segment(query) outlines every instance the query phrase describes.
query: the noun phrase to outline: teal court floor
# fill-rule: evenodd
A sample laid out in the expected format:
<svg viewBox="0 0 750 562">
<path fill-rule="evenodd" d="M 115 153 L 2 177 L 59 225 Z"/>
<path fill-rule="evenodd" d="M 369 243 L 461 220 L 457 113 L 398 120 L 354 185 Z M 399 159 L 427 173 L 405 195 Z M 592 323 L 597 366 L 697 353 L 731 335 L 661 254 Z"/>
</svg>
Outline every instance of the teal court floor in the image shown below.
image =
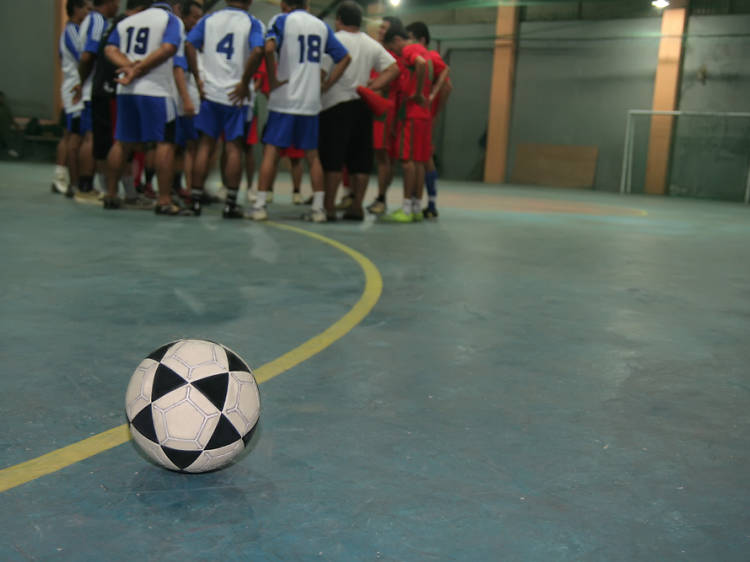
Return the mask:
<svg viewBox="0 0 750 562">
<path fill-rule="evenodd" d="M 174 474 L 146 463 L 129 442 L 0 492 L 0 560 L 387 560 L 391 561 L 626 560 L 750 560 L 750 208 L 713 202 L 442 182 L 440 221 L 419 225 L 345 224 L 306 225 L 294 219 L 285 178 L 270 212 L 275 220 L 340 242 L 373 262 L 382 279 L 382 293 L 368 315 L 328 347 L 261 385 L 261 424 L 248 453 L 227 469 L 203 475 Z M 212 338 L 234 349 L 257 368 L 317 336 L 347 314 L 366 293 L 365 273 L 353 256 L 312 237 L 266 224 L 223 221 L 214 207 L 200 219 L 159 217 L 138 211 L 108 212 L 49 193 L 50 166 L 0 163 L 0 381 L 0 469 L 7 469 L 124 424 L 124 392 L 135 365 L 157 346 L 180 337 Z"/>
</svg>

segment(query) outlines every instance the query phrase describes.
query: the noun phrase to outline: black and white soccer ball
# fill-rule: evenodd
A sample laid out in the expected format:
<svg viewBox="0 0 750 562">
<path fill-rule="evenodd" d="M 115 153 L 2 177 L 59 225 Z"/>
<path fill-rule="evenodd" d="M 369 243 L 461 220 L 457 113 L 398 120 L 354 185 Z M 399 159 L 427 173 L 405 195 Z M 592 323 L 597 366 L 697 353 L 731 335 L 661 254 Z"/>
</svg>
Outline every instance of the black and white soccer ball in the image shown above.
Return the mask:
<svg viewBox="0 0 750 562">
<path fill-rule="evenodd" d="M 153 352 L 139 364 L 132 376 L 126 394 L 126 412 L 133 440 L 151 460 L 170 470 L 194 473 L 216 470 L 229 464 L 247 445 L 256 427 L 260 412 L 260 398 L 257 384 L 250 368 L 238 355 L 220 344 L 208 341 L 187 339 L 167 344 Z"/>
</svg>

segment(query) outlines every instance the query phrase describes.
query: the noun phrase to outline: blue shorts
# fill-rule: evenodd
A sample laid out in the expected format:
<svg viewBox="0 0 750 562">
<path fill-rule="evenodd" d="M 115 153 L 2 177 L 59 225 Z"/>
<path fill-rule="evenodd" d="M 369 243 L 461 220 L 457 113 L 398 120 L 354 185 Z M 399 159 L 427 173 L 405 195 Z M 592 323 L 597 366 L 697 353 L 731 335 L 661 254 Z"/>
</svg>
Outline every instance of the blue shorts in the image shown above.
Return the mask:
<svg viewBox="0 0 750 562">
<path fill-rule="evenodd" d="M 314 150 L 318 148 L 319 125 L 319 116 L 295 115 L 269 111 L 268 118 L 264 131 L 262 142 L 280 148 L 287 148 L 293 146 L 301 150 Z"/>
<path fill-rule="evenodd" d="M 175 143 L 175 127 L 176 109 L 172 98 L 136 95 L 117 95 L 117 119 L 115 139 L 122 142 L 130 143 L 163 142 Z"/>
<path fill-rule="evenodd" d="M 93 131 L 92 105 L 91 101 L 84 102 L 84 108 L 81 112 L 80 117 L 80 135 L 85 135 L 85 134 Z"/>
<path fill-rule="evenodd" d="M 241 137 L 244 139 L 246 135 L 246 128 L 247 106 L 233 106 L 222 104 L 208 100 L 203 100 L 201 104 L 199 113 L 195 118 L 195 128 L 202 133 L 214 139 L 218 139 L 223 134 L 226 141 L 233 141 Z"/>
<path fill-rule="evenodd" d="M 188 141 L 194 141 L 198 139 L 198 133 L 195 127 L 195 117 L 191 116 L 178 116 L 176 124 L 176 144 L 180 147 L 185 147 Z"/>
<path fill-rule="evenodd" d="M 83 111 L 76 111 L 78 112 L 67 113 L 65 114 L 66 130 L 71 133 L 78 135 L 82 135 L 81 122 L 82 115 Z"/>
</svg>

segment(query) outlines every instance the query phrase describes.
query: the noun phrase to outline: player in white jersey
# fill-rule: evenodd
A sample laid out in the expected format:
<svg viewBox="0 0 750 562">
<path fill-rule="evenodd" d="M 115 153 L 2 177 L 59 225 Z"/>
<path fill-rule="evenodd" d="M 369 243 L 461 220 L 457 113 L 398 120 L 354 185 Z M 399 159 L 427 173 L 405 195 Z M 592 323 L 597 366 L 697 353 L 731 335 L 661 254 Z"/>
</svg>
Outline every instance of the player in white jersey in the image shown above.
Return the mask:
<svg viewBox="0 0 750 562">
<path fill-rule="evenodd" d="M 93 190 L 93 177 L 94 171 L 92 106 L 91 105 L 94 69 L 100 42 L 107 26 L 106 20 L 114 17 L 119 12 L 119 0 L 93 0 L 93 7 L 81 24 L 79 32 L 80 41 L 79 46 L 80 57 L 79 66 L 80 83 L 74 89 L 74 103 L 82 99 L 84 103 L 84 107 L 81 118 L 81 131 L 84 136 L 84 141 L 81 147 L 81 191 L 84 196 L 89 195 L 95 198 L 96 194 Z"/>
<path fill-rule="evenodd" d="M 118 80 L 117 103 L 118 116 L 115 135 L 115 143 L 109 153 L 108 196 L 110 205 L 116 207 L 117 180 L 128 154 L 137 143 L 156 143 L 156 165 L 159 189 L 156 213 L 166 215 L 181 215 L 188 214 L 172 203 L 171 194 L 173 171 L 176 109 L 173 96 L 175 76 L 173 57 L 181 46 L 182 22 L 173 14 L 170 3 L 154 2 L 151 7 L 120 22 L 110 36 L 105 53 L 112 63 L 118 66 L 121 76 Z"/>
<path fill-rule="evenodd" d="M 260 22 L 248 13 L 250 0 L 228 0 L 226 8 L 205 16 L 188 35 L 186 49 L 189 65 L 195 77 L 199 79 L 196 48 L 201 51 L 204 70 L 203 101 L 195 124 L 201 135 L 195 161 L 192 194 L 194 213 L 200 214 L 205 181 L 209 171 L 210 159 L 217 139 L 223 134 L 225 142 L 225 152 L 223 175 L 227 190 L 226 204 L 223 213 L 223 218 L 241 218 L 245 215 L 237 205 L 237 196 L 242 175 L 242 159 L 247 132 L 250 90 L 249 84 L 263 57 L 263 36 Z"/>
<path fill-rule="evenodd" d="M 337 83 L 322 96 L 322 112 L 320 116 L 320 156 L 325 174 L 326 189 L 325 206 L 328 216 L 335 215 L 336 193 L 342 178 L 342 171 L 345 164 L 349 173 L 354 197 L 351 205 L 344 215 L 345 220 L 364 220 L 362 203 L 374 159 L 373 140 L 373 113 L 359 96 L 357 88 L 367 86 L 376 91 L 384 88 L 400 75 L 400 70 L 394 57 L 378 42 L 360 30 L 362 19 L 362 8 L 355 2 L 348 0 L 339 5 L 336 15 L 336 36 L 347 49 L 352 57 L 352 62 Z M 327 71 L 332 61 L 325 56 L 323 69 Z M 375 81 L 370 79 L 373 70 L 379 74 Z"/>
<path fill-rule="evenodd" d="M 66 122 L 64 134 L 64 141 L 66 149 L 65 160 L 71 185 L 68 184 L 64 168 L 56 170 L 56 175 L 53 185 L 54 189 L 69 196 L 73 195 L 72 186 L 78 186 L 79 178 L 79 154 L 82 140 L 81 117 L 84 107 L 83 102 L 73 103 L 74 89 L 80 82 L 78 70 L 78 64 L 80 57 L 80 46 L 79 31 L 80 25 L 88 13 L 88 8 L 84 0 L 67 0 L 66 7 L 66 12 L 69 19 L 59 40 L 59 51 L 62 73 L 62 83 L 61 92 Z"/>
<path fill-rule="evenodd" d="M 182 159 L 182 165 L 177 164 L 173 184 L 173 192 L 181 192 L 182 171 L 185 177 L 187 195 L 189 196 L 192 184 L 194 160 L 197 148 L 197 141 L 199 137 L 194 122 L 201 103 L 200 94 L 196 80 L 192 73 L 187 72 L 185 76 L 187 91 L 194 113 L 187 112 L 180 95 L 176 96 L 178 118 L 176 129 L 176 143 Z M 187 35 L 197 24 L 203 16 L 203 8 L 201 4 L 193 0 L 180 4 L 180 2 L 173 3 L 175 14 L 179 16 L 183 22 L 185 34 L 183 38 L 183 46 L 186 40 Z M 183 70 L 188 68 L 184 52 L 178 59 L 177 63 Z"/>
<path fill-rule="evenodd" d="M 336 38 L 330 26 L 307 12 L 305 0 L 281 0 L 281 6 L 284 13 L 275 18 L 266 35 L 266 61 L 271 89 L 268 106 L 269 113 L 263 137 L 265 145 L 259 180 L 258 195 L 250 218 L 257 220 L 267 220 L 266 198 L 275 177 L 281 149 L 293 146 L 304 151 L 309 164 L 313 195 L 312 211 L 302 217 L 306 220 L 324 223 L 327 219 L 324 209 L 324 183 L 323 172 L 318 153 L 319 114 L 321 109 L 320 95 L 331 87 L 341 76 L 351 60 L 347 51 Z M 323 54 L 329 54 L 336 64 L 325 82 L 321 84 L 321 62 Z M 278 52 L 278 67 L 275 59 Z"/>
</svg>

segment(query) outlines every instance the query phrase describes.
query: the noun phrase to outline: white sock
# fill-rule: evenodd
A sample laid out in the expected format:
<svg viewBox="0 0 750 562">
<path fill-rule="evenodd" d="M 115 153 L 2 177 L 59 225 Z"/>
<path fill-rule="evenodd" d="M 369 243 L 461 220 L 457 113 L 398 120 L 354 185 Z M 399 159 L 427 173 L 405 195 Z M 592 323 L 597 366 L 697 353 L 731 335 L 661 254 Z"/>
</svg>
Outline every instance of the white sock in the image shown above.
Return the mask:
<svg viewBox="0 0 750 562">
<path fill-rule="evenodd" d="M 404 199 L 402 206 L 403 212 L 407 214 L 411 214 L 412 213 L 412 209 L 411 200 L 409 199 Z"/>
<path fill-rule="evenodd" d="M 421 206 L 421 200 L 417 198 L 412 198 L 412 213 L 417 213 L 421 212 L 422 207 Z"/>
<path fill-rule="evenodd" d="M 313 197 L 312 210 L 315 211 L 322 211 L 324 208 L 324 202 L 325 192 L 321 191 L 317 191 L 313 193 Z"/>
<path fill-rule="evenodd" d="M 135 199 L 138 195 L 134 185 L 134 179 L 132 175 L 126 175 L 121 178 L 121 182 L 125 193 L 125 197 L 129 199 Z"/>
<path fill-rule="evenodd" d="M 67 169 L 65 166 L 55 165 L 55 180 L 60 182 L 65 183 L 67 179 Z"/>
<path fill-rule="evenodd" d="M 260 191 L 260 189 L 257 193 L 257 198 L 254 205 L 254 208 L 259 209 L 264 208 L 266 205 L 267 196 L 268 192 L 266 191 Z"/>
</svg>

